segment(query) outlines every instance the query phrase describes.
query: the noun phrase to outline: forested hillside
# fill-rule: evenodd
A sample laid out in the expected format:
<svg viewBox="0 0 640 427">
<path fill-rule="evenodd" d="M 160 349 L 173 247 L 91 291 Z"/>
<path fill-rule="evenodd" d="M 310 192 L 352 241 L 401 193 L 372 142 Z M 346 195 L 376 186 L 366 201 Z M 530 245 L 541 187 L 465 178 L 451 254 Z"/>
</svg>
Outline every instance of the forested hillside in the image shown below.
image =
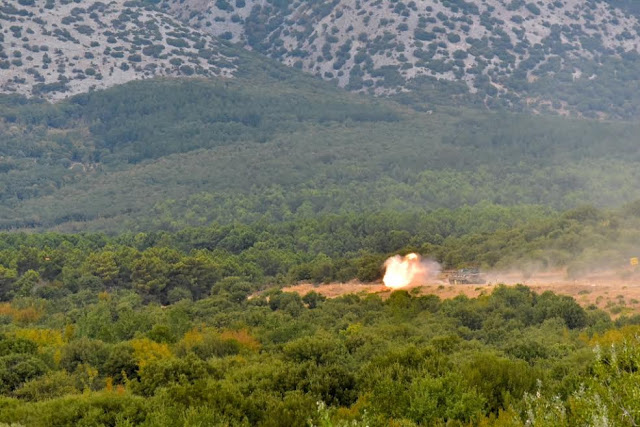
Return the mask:
<svg viewBox="0 0 640 427">
<path fill-rule="evenodd" d="M 59 228 L 69 230 L 177 229 L 186 225 L 204 225 L 212 221 L 284 220 L 318 214 L 392 210 L 454 208 L 486 202 L 502 205 L 543 205 L 562 210 L 588 203 L 598 206 L 615 206 L 639 198 L 637 160 L 638 124 L 473 111 L 441 107 L 425 113 L 410 111 L 390 102 L 347 94 L 276 65 L 250 78 L 241 75 L 232 80 L 166 80 L 139 82 L 76 97 L 54 105 L 7 96 L 0 107 L 0 155 L 4 156 L 0 176 L 3 228 Z M 248 60 L 241 67 L 249 71 L 256 64 Z"/>
</svg>

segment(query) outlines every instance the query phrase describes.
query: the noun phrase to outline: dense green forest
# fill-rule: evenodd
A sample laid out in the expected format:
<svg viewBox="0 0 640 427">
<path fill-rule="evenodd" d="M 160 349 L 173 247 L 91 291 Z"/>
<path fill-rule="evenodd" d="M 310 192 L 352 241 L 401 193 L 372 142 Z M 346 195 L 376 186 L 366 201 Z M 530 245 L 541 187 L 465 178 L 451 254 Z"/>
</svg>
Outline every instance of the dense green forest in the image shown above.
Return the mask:
<svg viewBox="0 0 640 427">
<path fill-rule="evenodd" d="M 391 102 L 343 93 L 325 84 L 276 67 L 260 80 L 183 81 L 175 80 L 137 82 L 99 92 L 88 93 L 54 105 L 5 96 L 0 105 L 0 226 L 6 229 L 22 228 L 107 231 L 176 229 L 218 222 L 280 221 L 334 213 L 453 209 L 485 202 L 508 206 L 539 205 L 561 210 L 585 204 L 616 206 L 639 198 L 636 144 L 639 131 L 637 123 L 595 121 L 438 107 L 428 112 L 414 112 Z"/>
<path fill-rule="evenodd" d="M 463 297 L 442 301 L 433 295 L 417 296 L 398 290 L 385 300 L 376 295 L 360 297 L 354 295 L 328 300 L 313 292 L 303 296 L 272 290 L 248 299 L 227 288 L 236 279 L 218 281 L 209 297 L 193 302 L 186 294 L 168 307 L 144 298 L 138 285 L 98 292 L 101 279 L 120 280 L 100 261 L 109 257 L 104 253 L 92 254 L 94 285 L 85 282 L 76 292 L 65 296 L 40 292 L 38 297 L 25 292 L 10 303 L 0 303 L 0 420 L 13 425 L 209 426 L 238 425 L 291 426 L 475 425 L 520 426 L 634 425 L 640 414 L 635 394 L 640 353 L 638 318 L 620 317 L 614 324 L 604 311 L 582 308 L 572 299 L 547 292 L 539 295 L 522 286 L 496 288 L 492 294 L 473 299 Z M 66 237 L 66 244 L 81 243 L 96 247 L 102 242 L 96 237 Z"/>
<path fill-rule="evenodd" d="M 335 214 L 272 222 L 216 224 L 177 231 L 131 232 L 111 236 L 101 233 L 0 233 L 0 424 L 10 426 L 252 426 L 408 426 L 423 425 L 538 426 L 633 425 L 640 420 L 637 392 L 637 374 L 640 363 L 640 316 L 621 315 L 614 321 L 594 305 L 583 309 L 572 298 L 547 292 L 538 295 L 525 286 L 499 287 L 474 299 L 461 296 L 448 300 L 414 291 L 395 291 L 386 297 L 349 295 L 329 300 L 313 291 L 305 295 L 281 292 L 280 286 L 302 280 L 316 283 L 357 278 L 368 281 L 380 279 L 382 261 L 391 253 L 417 251 L 450 267 L 469 265 L 504 267 L 525 260 L 539 262 L 538 267 L 568 267 L 567 275 L 577 277 L 595 262 L 620 267 L 637 246 L 640 217 L 640 205 L 634 202 L 614 211 L 585 206 L 560 213 L 536 207 L 507 207 L 486 204 L 452 210 Z"/>
<path fill-rule="evenodd" d="M 0 235 L 0 299 L 8 301 L 18 297 L 64 298 L 82 291 L 103 292 L 132 290 L 145 302 L 169 304 L 184 298 L 197 300 L 213 294 L 224 294 L 239 302 L 258 291 L 302 281 L 321 283 L 356 279 L 367 282 L 381 279 L 383 261 L 391 254 L 417 252 L 438 262 L 448 269 L 475 265 L 487 269 L 516 269 L 526 274 L 541 270 L 566 269 L 568 277 L 577 278 L 598 269 L 612 268 L 624 277 L 629 258 L 638 255 L 637 241 L 640 236 L 640 208 L 637 202 L 615 211 L 602 211 L 586 206 L 558 214 L 531 207 L 516 209 L 492 205 L 454 210 L 441 209 L 431 213 L 420 212 L 330 215 L 279 222 L 262 221 L 249 225 L 238 222 L 226 225 L 215 223 L 206 227 L 186 228 L 178 232 L 123 233 L 113 237 L 99 233 L 66 234 L 50 233 L 8 233 Z"/>
<path fill-rule="evenodd" d="M 302 296 L 280 291 L 282 285 L 302 280 L 316 283 L 357 278 L 368 281 L 380 279 L 382 262 L 389 254 L 417 251 L 450 266 L 474 265 L 502 267 L 534 260 L 544 267 L 568 267 L 567 274 L 575 278 L 595 261 L 620 267 L 637 246 L 640 204 L 632 203 L 611 211 L 586 206 L 559 213 L 537 207 L 507 207 L 486 204 L 452 210 L 334 214 L 271 222 L 216 224 L 177 231 L 128 232 L 112 236 L 101 233 L 2 233 L 0 241 L 0 424 L 33 426 L 238 426 L 349 426 L 425 425 L 538 426 L 633 425 L 640 420 L 636 378 L 640 361 L 640 315 L 612 318 L 596 306 L 580 307 L 572 298 L 547 292 L 538 295 L 524 286 L 500 287 L 473 300 L 463 296 L 447 300 L 415 291 L 396 291 L 385 297 L 349 295 L 329 300 L 314 291 Z"/>
</svg>

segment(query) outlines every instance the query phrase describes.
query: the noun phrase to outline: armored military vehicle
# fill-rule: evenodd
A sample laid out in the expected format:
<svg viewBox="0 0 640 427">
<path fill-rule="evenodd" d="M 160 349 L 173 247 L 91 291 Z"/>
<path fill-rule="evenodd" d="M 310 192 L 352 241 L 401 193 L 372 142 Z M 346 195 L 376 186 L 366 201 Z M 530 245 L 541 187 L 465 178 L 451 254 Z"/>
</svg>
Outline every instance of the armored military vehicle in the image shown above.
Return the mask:
<svg viewBox="0 0 640 427">
<path fill-rule="evenodd" d="M 450 284 L 485 284 L 486 280 L 477 268 L 464 268 L 456 271 L 449 275 L 448 279 Z"/>
</svg>

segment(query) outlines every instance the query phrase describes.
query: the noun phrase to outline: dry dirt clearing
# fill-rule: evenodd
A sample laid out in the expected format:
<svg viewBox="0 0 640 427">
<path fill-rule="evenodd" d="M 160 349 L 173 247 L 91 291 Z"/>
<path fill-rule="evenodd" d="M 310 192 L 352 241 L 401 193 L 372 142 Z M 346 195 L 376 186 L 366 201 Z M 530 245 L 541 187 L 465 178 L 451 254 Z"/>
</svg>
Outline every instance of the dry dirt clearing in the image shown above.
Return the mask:
<svg viewBox="0 0 640 427">
<path fill-rule="evenodd" d="M 493 288 L 500 284 L 510 285 L 523 284 L 531 288 L 537 293 L 552 291 L 558 294 L 571 296 L 584 307 L 594 305 L 608 312 L 614 317 L 624 314 L 640 314 L 640 276 L 636 275 L 628 278 L 621 278 L 620 273 L 606 272 L 595 274 L 575 280 L 568 280 L 564 272 L 555 272 L 551 273 L 542 273 L 528 278 L 524 278 L 517 274 L 486 274 L 487 283 L 483 285 L 452 285 L 442 278 L 404 289 L 419 295 L 433 294 L 445 299 L 463 295 L 470 297 L 491 293 Z M 314 291 L 327 297 L 332 298 L 347 294 L 365 295 L 374 293 L 383 298 L 388 297 L 392 291 L 381 283 L 361 283 L 352 281 L 347 283 L 336 283 L 320 285 L 316 285 L 305 283 L 283 288 L 284 292 L 296 292 L 302 295 Z"/>
</svg>

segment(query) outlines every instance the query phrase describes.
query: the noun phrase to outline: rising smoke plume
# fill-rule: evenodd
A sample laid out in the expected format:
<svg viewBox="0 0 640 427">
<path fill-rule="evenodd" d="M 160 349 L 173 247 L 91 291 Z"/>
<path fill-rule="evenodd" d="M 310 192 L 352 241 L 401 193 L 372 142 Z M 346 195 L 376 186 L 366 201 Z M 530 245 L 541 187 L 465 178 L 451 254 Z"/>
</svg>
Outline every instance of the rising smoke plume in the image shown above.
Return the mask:
<svg viewBox="0 0 640 427">
<path fill-rule="evenodd" d="M 405 256 L 396 255 L 387 259 L 384 264 L 385 270 L 383 281 L 386 287 L 396 289 L 423 284 L 429 279 L 433 279 L 441 272 L 441 265 L 433 260 L 423 259 L 419 254 L 411 253 Z"/>
</svg>

